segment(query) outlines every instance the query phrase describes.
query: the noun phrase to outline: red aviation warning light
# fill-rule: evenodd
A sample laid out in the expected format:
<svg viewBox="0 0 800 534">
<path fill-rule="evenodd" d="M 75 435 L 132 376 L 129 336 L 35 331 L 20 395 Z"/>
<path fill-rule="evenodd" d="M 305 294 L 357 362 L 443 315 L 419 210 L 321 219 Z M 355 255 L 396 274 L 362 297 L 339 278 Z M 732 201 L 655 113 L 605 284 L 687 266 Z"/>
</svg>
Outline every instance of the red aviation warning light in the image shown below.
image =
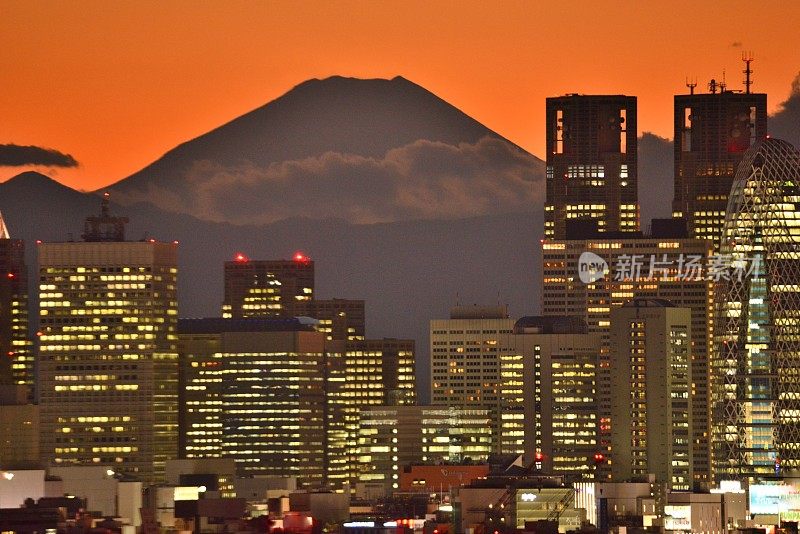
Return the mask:
<svg viewBox="0 0 800 534">
<path fill-rule="evenodd" d="M 237 252 L 234 256 L 234 261 L 242 263 L 245 263 L 249 261 L 248 257 L 244 254 L 241 252 Z"/>
<path fill-rule="evenodd" d="M 293 261 L 300 263 L 306 263 L 310 262 L 310 258 L 306 255 L 300 251 L 296 251 L 293 257 Z"/>
<path fill-rule="evenodd" d="M 599 464 L 603 462 L 605 460 L 605 456 L 601 453 L 597 453 L 594 455 L 594 459 L 595 463 Z"/>
<path fill-rule="evenodd" d="M 541 462 L 542 461 L 544 457 L 543 453 L 539 452 L 536 452 L 535 455 L 535 459 L 537 462 Z"/>
</svg>

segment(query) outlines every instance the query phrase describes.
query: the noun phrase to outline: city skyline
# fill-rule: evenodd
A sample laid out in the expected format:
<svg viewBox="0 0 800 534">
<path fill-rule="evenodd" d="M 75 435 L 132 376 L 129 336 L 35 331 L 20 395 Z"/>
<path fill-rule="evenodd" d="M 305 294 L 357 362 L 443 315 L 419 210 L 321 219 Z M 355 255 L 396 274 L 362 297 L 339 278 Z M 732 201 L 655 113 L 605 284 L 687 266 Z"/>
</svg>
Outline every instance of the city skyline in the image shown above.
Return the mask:
<svg viewBox="0 0 800 534">
<path fill-rule="evenodd" d="M 681 1 L 668 5 L 600 2 L 478 4 L 289 3 L 121 4 L 28 4 L 1 0 L 14 23 L 0 19 L 0 39 L 19 37 L 8 64 L 13 81 L 0 100 L 14 110 L 0 131 L 0 528 L 4 532 L 155 534 L 159 532 L 307 534 L 596 534 L 660 532 L 793 534 L 800 523 L 800 72 L 784 101 L 774 87 L 800 67 L 800 55 L 787 39 L 800 8 L 756 7 L 734 0 L 723 8 Z M 134 164 L 145 167 L 105 188 L 88 187 L 97 168 L 111 174 Z M 235 110 L 298 75 L 303 81 L 271 101 Z M 60 82 L 19 85 L 38 68 Z M 174 146 L 155 161 L 137 162 L 161 145 Z M 19 28 L 42 30 L 34 40 Z"/>
<path fill-rule="evenodd" d="M 391 78 L 399 74 L 425 87 L 543 160 L 544 131 L 530 126 L 544 122 L 543 98 L 572 92 L 638 95 L 640 102 L 640 130 L 671 138 L 671 114 L 666 104 L 674 94 L 683 93 L 685 77 L 696 79 L 700 88 L 726 74 L 729 88 L 741 87 L 741 52 L 756 53 L 754 90 L 772 95 L 767 111 L 773 114 L 788 97 L 800 62 L 800 53 L 781 42 L 800 13 L 798 6 L 765 7 L 753 11 L 746 2 L 735 2 L 720 10 L 711 5 L 692 4 L 692 24 L 686 24 L 680 8 L 608 5 L 606 9 L 566 10 L 550 5 L 512 4 L 502 11 L 475 3 L 454 9 L 442 4 L 427 6 L 416 4 L 396 14 L 386 5 L 355 11 L 352 5 L 318 6 L 281 3 L 247 9 L 189 8 L 188 4 L 129 6 L 104 11 L 99 4 L 84 4 L 79 12 L 66 4 L 43 7 L 5 1 L 9 15 L 1 21 L 6 50 L 15 50 L 19 55 L 2 57 L 9 81 L 0 104 L 6 118 L 0 132 L 0 142 L 47 147 L 72 155 L 80 165 L 76 168 L 46 167 L 47 171 L 63 183 L 79 189 L 93 190 L 125 178 L 160 157 L 165 151 L 272 100 L 306 79 L 340 75 L 367 78 Z M 575 27 L 574 39 L 565 39 L 553 28 Z M 651 39 L 663 25 L 670 29 L 648 46 L 636 46 Z M 0 181 L 14 176 L 18 167 L 2 167 Z M 254 22 L 272 28 L 271 32 L 253 33 Z M 626 28 L 608 40 L 604 28 Z M 54 83 L 40 84 L 42 68 Z M 363 42 L 380 41 L 381 47 L 363 47 Z M 410 33 L 423 37 L 413 42 L 406 38 Z M 529 31 L 538 24 L 549 31 Z M 702 58 L 692 52 L 702 46 Z M 225 44 L 210 48 L 208 41 Z M 606 46 L 590 46 L 597 39 Z M 26 31 L 36 26 L 45 31 Z M 501 27 L 503 38 L 495 39 Z"/>
</svg>

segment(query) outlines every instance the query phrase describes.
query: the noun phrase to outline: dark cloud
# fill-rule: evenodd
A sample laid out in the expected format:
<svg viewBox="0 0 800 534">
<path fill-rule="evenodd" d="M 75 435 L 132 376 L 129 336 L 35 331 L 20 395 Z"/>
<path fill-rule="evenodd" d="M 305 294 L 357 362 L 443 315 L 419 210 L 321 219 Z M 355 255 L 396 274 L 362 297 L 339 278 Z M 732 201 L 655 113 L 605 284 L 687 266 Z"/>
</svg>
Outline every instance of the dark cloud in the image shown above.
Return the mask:
<svg viewBox="0 0 800 534">
<path fill-rule="evenodd" d="M 533 211 L 542 202 L 544 194 L 544 167 L 541 161 L 503 140 L 487 137 L 473 144 L 463 143 L 456 145 L 422 140 L 388 151 L 382 159 L 330 152 L 311 158 L 274 163 L 265 168 L 249 165 L 229 167 L 206 161 L 196 162 L 186 174 L 187 195 L 150 185 L 146 192 L 117 194 L 118 199 L 130 201 L 146 200 L 168 210 L 191 214 L 199 218 L 238 223 L 267 223 L 291 217 L 336 218 L 362 224 L 424 219 L 454 219 L 494 213 Z"/>
<path fill-rule="evenodd" d="M 673 143 L 670 139 L 659 136 L 650 132 L 644 132 L 638 140 L 638 160 L 639 164 L 638 177 L 638 187 L 642 225 L 645 229 L 652 218 L 665 218 L 671 216 L 674 185 L 674 162 Z"/>
<path fill-rule="evenodd" d="M 800 148 L 800 72 L 792 82 L 790 95 L 779 107 L 775 114 L 769 117 L 768 124 L 768 132 L 773 136 L 787 141 Z"/>
<path fill-rule="evenodd" d="M 56 150 L 34 146 L 26 146 L 11 144 L 0 144 L 0 166 L 22 166 L 29 165 L 44 166 L 67 167 L 74 167 L 78 166 L 78 162 L 69 154 L 65 154 Z"/>
</svg>

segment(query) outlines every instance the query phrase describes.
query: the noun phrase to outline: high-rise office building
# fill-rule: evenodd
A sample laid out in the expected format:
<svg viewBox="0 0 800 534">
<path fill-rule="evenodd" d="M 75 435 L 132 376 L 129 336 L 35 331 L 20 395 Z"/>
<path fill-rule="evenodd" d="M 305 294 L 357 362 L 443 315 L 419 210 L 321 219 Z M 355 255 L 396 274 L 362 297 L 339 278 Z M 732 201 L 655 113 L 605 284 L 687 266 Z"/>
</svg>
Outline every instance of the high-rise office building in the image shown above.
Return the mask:
<svg viewBox="0 0 800 534">
<path fill-rule="evenodd" d="M 767 133 L 767 95 L 755 93 L 743 92 L 725 90 L 712 81 L 710 85 L 712 92 L 702 94 L 676 95 L 674 99 L 674 215 L 686 219 L 690 236 L 711 241 L 718 247 L 730 191 L 737 168 L 746 150 Z"/>
<path fill-rule="evenodd" d="M 35 371 L 32 344 L 30 339 L 28 315 L 28 275 L 24 257 L 25 249 L 23 240 L 11 238 L 4 220 L 0 214 L 0 385 L 26 385 L 29 390 L 29 398 L 32 398 Z"/>
<path fill-rule="evenodd" d="M 44 243 L 39 244 L 40 354 L 39 372 L 42 440 L 41 447 L 43 459 L 54 465 L 107 465 L 116 471 L 130 473 L 148 483 L 162 478 L 165 460 L 177 457 L 178 419 L 177 413 L 178 375 L 177 334 L 177 244 L 148 241 L 135 242 L 125 241 L 124 228 L 127 219 L 110 216 L 107 194 L 99 216 L 87 218 L 82 242 Z"/>
<path fill-rule="evenodd" d="M 255 474 L 294 475 L 304 484 L 324 482 L 337 487 L 357 477 L 359 416 L 363 407 L 415 404 L 414 340 L 388 339 L 345 342 L 328 339 L 316 319 L 271 317 L 235 319 L 182 319 L 179 323 L 179 350 L 181 357 L 181 448 L 187 458 L 233 457 L 242 471 Z M 257 382 L 243 379 L 263 375 Z"/>
<path fill-rule="evenodd" d="M 639 230 L 639 209 L 637 191 L 637 97 L 619 95 L 570 95 L 548 98 L 546 102 L 546 173 L 545 238 L 565 239 L 567 220 L 595 219 L 601 232 L 634 231 Z"/>
<path fill-rule="evenodd" d="M 657 481 L 674 490 L 691 490 L 694 484 L 692 450 L 690 378 L 691 346 L 691 309 L 677 307 L 665 299 L 636 298 L 611 311 L 611 349 L 610 368 L 612 396 L 612 476 L 617 481 L 628 481 L 654 474 Z"/>
<path fill-rule="evenodd" d="M 600 338 L 598 334 L 590 334 L 584 320 L 576 317 L 557 317 L 531 316 L 520 318 L 513 327 L 516 352 L 521 355 L 523 375 L 517 379 L 522 381 L 525 394 L 522 401 L 524 407 L 525 443 L 526 463 L 531 463 L 545 474 L 561 475 L 573 480 L 594 479 L 598 449 L 598 367 L 600 351 Z"/>
<path fill-rule="evenodd" d="M 709 380 L 708 356 L 713 327 L 711 316 L 713 282 L 709 278 L 709 257 L 712 251 L 710 242 L 683 237 L 673 228 L 663 228 L 659 221 L 654 221 L 652 236 L 617 234 L 613 236 L 563 240 L 544 240 L 543 245 L 543 283 L 542 306 L 543 314 L 549 316 L 569 315 L 584 318 L 591 333 L 600 334 L 600 351 L 598 401 L 600 405 L 600 446 L 610 447 L 611 395 L 609 371 L 611 310 L 634 298 L 654 298 L 667 299 L 679 307 L 691 309 L 693 358 L 691 365 L 691 382 L 694 456 L 693 471 L 696 487 L 709 485 L 710 465 L 709 441 L 710 427 L 708 396 Z"/>
<path fill-rule="evenodd" d="M 302 485 L 318 485 L 324 481 L 326 446 L 326 365 L 325 337 L 311 322 L 292 318 L 248 319 L 180 319 L 181 382 L 181 440 L 187 458 L 225 457 L 234 459 L 240 472 L 249 475 L 295 476 Z"/>
<path fill-rule="evenodd" d="M 374 406 L 365 408 L 361 411 L 358 435 L 359 452 L 358 481 L 369 483 L 382 483 L 387 491 L 398 488 L 400 475 L 405 467 L 414 464 L 439 464 L 471 460 L 476 463 L 485 461 L 492 452 L 492 441 L 490 421 L 487 410 L 454 408 L 439 406 Z"/>
<path fill-rule="evenodd" d="M 451 311 L 449 320 L 431 320 L 430 325 L 430 351 L 432 364 L 431 387 L 431 405 L 468 409 L 481 409 L 488 410 L 491 420 L 494 452 L 501 452 L 502 435 L 501 420 L 504 406 L 501 388 L 501 355 L 514 355 L 513 334 L 514 319 L 509 318 L 506 306 L 456 306 Z"/>
<path fill-rule="evenodd" d="M 328 452 L 329 478 L 332 483 L 356 480 L 359 461 L 359 422 L 362 409 L 375 406 L 399 406 L 416 404 L 415 381 L 415 340 L 384 339 L 348 341 L 342 353 L 340 346 L 335 355 L 331 356 L 328 371 L 327 399 L 330 436 Z"/>
<path fill-rule="evenodd" d="M 225 262 L 224 273 L 224 286 L 225 290 L 222 314 L 226 318 L 282 316 L 286 317 L 305 316 L 320 320 L 318 329 L 326 333 L 329 340 L 363 340 L 365 336 L 365 305 L 363 300 L 347 299 L 314 299 L 315 271 L 314 263 L 308 256 L 297 252 L 292 260 L 253 260 L 238 252 L 233 261 Z"/>
<path fill-rule="evenodd" d="M 313 300 L 314 290 L 314 262 L 307 255 L 297 252 L 291 260 L 252 260 L 242 253 L 237 253 L 232 261 L 224 262 L 224 286 L 223 317 L 230 317 L 297 316 L 295 305 Z"/>
<path fill-rule="evenodd" d="M 719 479 L 735 478 L 751 482 L 795 476 L 800 467 L 800 320 L 800 217 L 800 152 L 787 142 L 769 138 L 759 141 L 746 153 L 737 171 L 731 192 L 721 240 L 721 253 L 731 269 L 718 283 L 715 299 L 715 340 L 712 364 L 715 473 Z"/>
</svg>

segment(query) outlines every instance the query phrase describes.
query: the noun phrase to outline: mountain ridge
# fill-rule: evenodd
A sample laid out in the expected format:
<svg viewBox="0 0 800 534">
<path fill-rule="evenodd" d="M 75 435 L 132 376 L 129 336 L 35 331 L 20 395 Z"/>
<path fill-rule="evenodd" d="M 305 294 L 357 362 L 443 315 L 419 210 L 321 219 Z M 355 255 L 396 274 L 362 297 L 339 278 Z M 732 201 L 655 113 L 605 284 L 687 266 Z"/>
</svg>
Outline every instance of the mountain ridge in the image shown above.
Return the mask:
<svg viewBox="0 0 800 534">
<path fill-rule="evenodd" d="M 120 203 L 149 202 L 165 210 L 189 214 L 202 219 L 244 224 L 252 221 L 266 223 L 296 215 L 322 219 L 339 217 L 355 223 L 466 217 L 497 212 L 525 211 L 542 199 L 544 163 L 423 87 L 403 77 L 364 79 L 335 76 L 304 81 L 279 97 L 175 147 L 138 172 L 103 189 L 114 191 Z"/>
<path fill-rule="evenodd" d="M 151 169 L 158 170 L 159 164 L 163 159 L 169 161 L 182 155 L 187 148 L 198 142 L 206 149 L 211 140 L 217 140 L 221 134 L 230 135 L 231 128 L 254 120 L 263 119 L 269 115 L 282 113 L 286 110 L 273 111 L 276 106 L 294 106 L 298 99 L 302 99 L 301 105 L 309 105 L 309 96 L 319 97 L 325 94 L 332 95 L 333 100 L 340 100 L 343 94 L 364 96 L 365 91 L 353 91 L 365 84 L 383 89 L 392 88 L 376 96 L 396 96 L 409 91 L 421 96 L 425 101 L 442 105 L 471 122 L 470 126 L 476 129 L 480 134 L 471 133 L 468 137 L 474 142 L 485 135 L 490 134 L 507 142 L 525 153 L 524 149 L 482 125 L 457 108 L 421 86 L 399 75 L 391 79 L 377 78 L 367 79 L 334 75 L 323 79 L 314 78 L 301 82 L 282 95 L 215 128 L 181 143 L 141 170 L 106 187 L 124 190 L 137 181 Z M 383 155 L 388 149 L 403 146 L 396 143 L 392 146 L 386 146 L 368 153 L 358 150 L 348 150 L 340 146 L 336 146 L 314 152 L 290 152 L 282 154 L 282 160 L 295 160 L 329 151 L 367 155 L 375 157 Z M 421 139 L 436 141 L 438 136 L 409 136 L 403 145 Z M 452 145 L 454 139 L 448 136 L 445 141 Z M 281 160 L 271 158 L 268 162 L 276 162 Z"/>
</svg>

